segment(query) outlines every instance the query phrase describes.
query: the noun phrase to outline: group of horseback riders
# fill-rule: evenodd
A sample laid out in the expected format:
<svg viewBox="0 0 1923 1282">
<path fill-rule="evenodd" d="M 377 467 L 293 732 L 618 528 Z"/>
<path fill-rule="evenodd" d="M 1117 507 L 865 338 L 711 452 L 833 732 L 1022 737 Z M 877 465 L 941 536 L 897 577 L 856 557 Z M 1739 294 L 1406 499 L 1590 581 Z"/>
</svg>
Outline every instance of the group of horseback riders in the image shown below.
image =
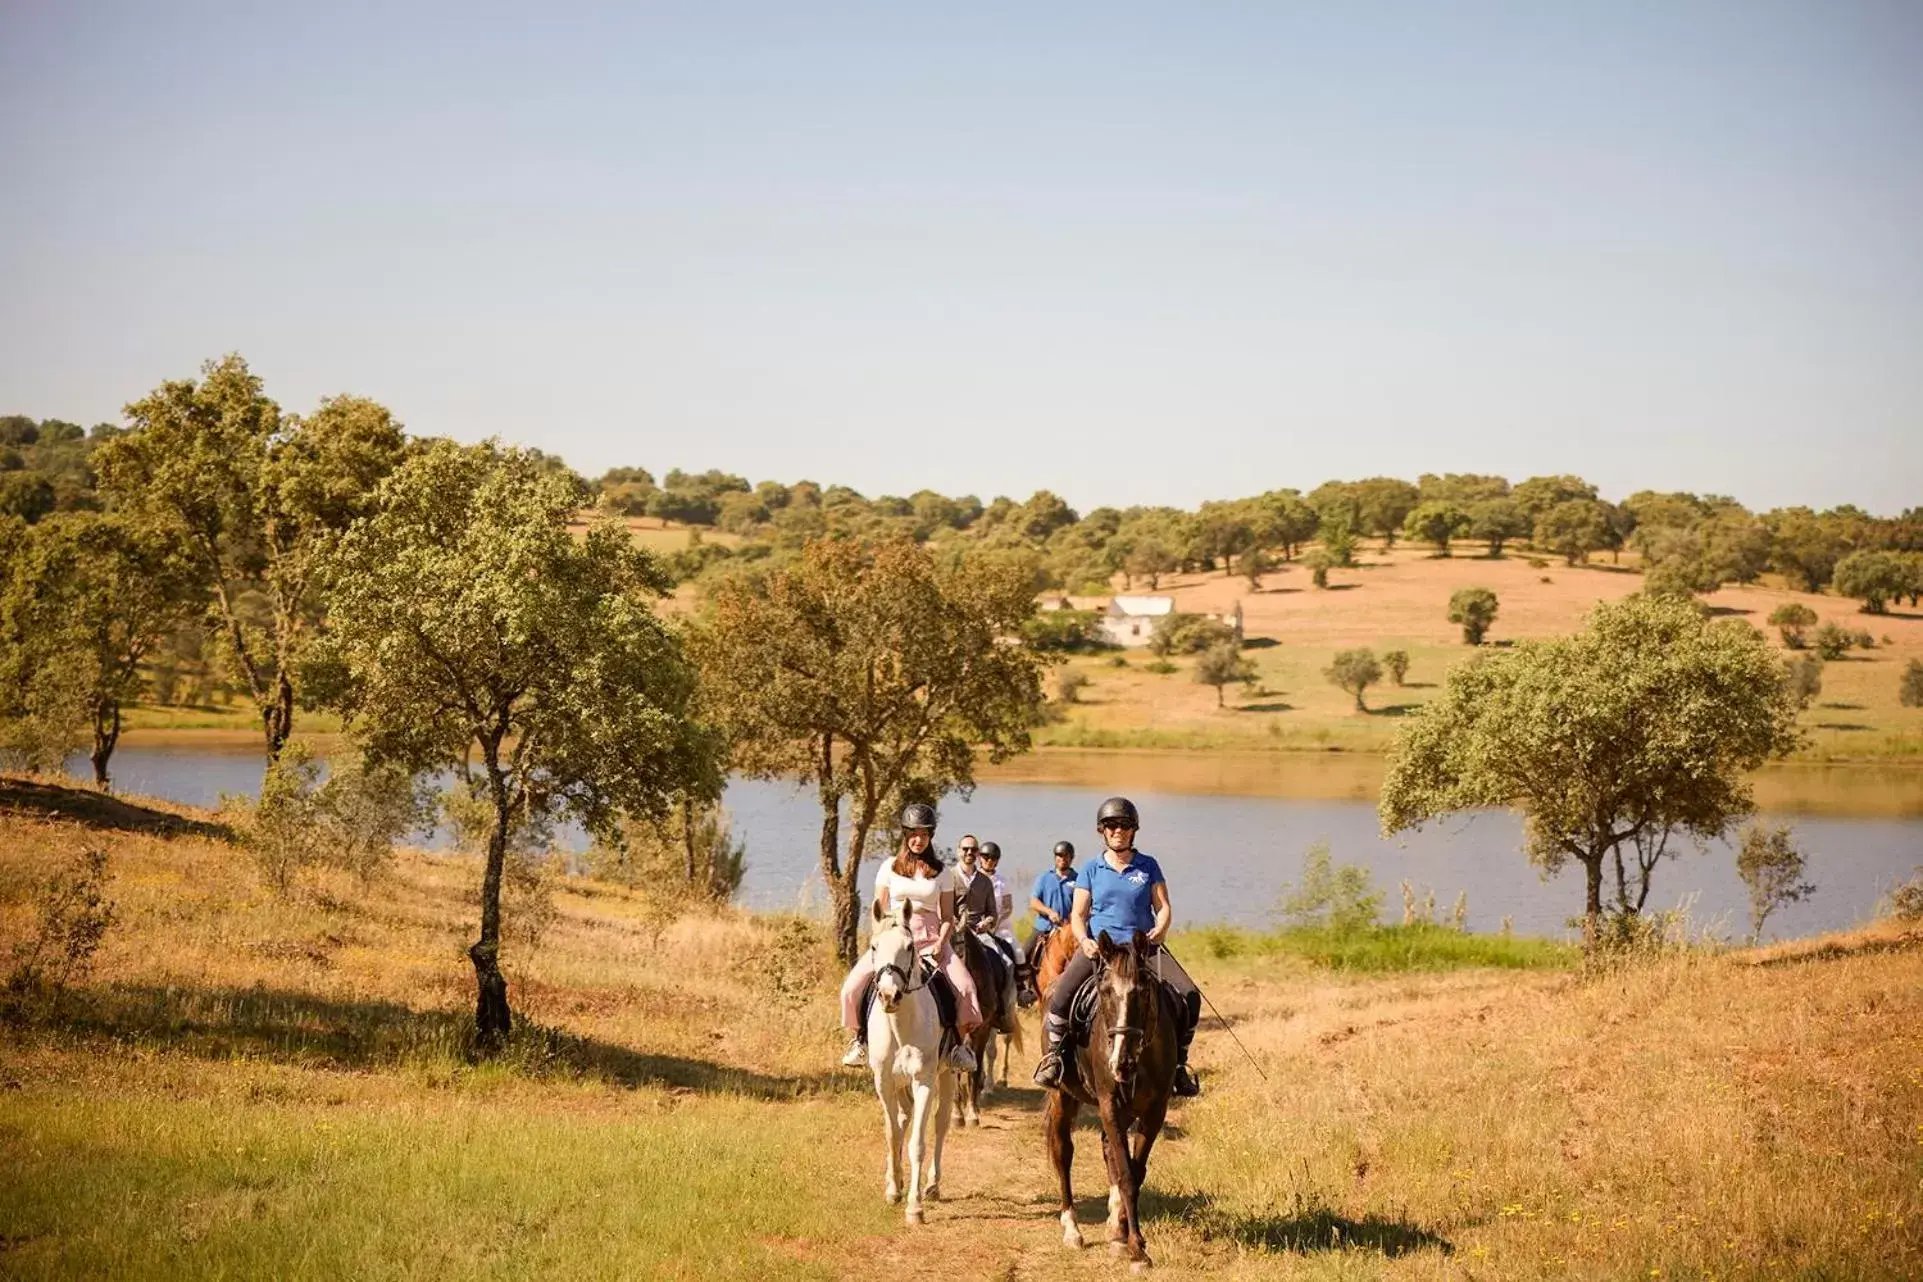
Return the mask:
<svg viewBox="0 0 1923 1282">
<path fill-rule="evenodd" d="M 912 803 L 901 814 L 902 842 L 895 856 L 879 865 L 870 899 L 883 916 L 896 916 L 907 905 L 915 946 L 944 980 L 952 999 L 956 1036 L 946 1058 L 957 1070 L 972 1071 L 977 1065 L 968 1037 L 984 1020 L 977 988 L 954 942 L 956 929 L 972 929 L 994 945 L 1023 978 L 1023 1005 L 1033 1002 L 1031 979 L 1054 931 L 1068 930 L 1076 948 L 1051 990 L 1043 1021 L 1043 1051 L 1034 1076 L 1038 1086 L 1058 1086 L 1063 1075 L 1062 1044 L 1069 1032 L 1077 993 L 1098 968 L 1102 933 L 1119 943 L 1144 935 L 1156 975 L 1180 1012 L 1174 1093 L 1194 1097 L 1201 1089 L 1186 1061 L 1202 1004 L 1198 988 L 1163 944 L 1173 922 L 1168 883 L 1156 859 L 1134 847 L 1140 821 L 1136 806 L 1126 798 L 1112 796 L 1098 807 L 1096 826 L 1103 849 L 1078 870 L 1072 843 L 1060 840 L 1053 849 L 1053 866 L 1037 876 L 1028 905 L 1034 914 L 1034 932 L 1025 951 L 1018 949 L 1013 934 L 1013 900 L 999 867 L 1000 846 L 966 834 L 956 846 L 957 868 L 949 870 L 932 845 L 938 815 L 933 806 Z M 841 991 L 843 1025 L 853 1037 L 841 1063 L 852 1068 L 867 1063 L 863 998 L 874 977 L 874 961 L 865 954 L 848 974 Z"/>
</svg>

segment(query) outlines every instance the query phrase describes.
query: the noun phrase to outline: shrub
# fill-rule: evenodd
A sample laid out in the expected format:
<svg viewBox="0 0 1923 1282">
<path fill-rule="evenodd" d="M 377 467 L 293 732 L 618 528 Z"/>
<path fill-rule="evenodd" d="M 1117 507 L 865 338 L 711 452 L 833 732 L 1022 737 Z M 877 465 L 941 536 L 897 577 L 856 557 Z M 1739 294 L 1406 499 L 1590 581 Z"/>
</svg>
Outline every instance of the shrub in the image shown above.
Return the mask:
<svg viewBox="0 0 1923 1282">
<path fill-rule="evenodd" d="M 1201 655 L 1196 664 L 1194 675 L 1196 682 L 1216 687 L 1219 707 L 1223 706 L 1223 690 L 1228 683 L 1239 682 L 1251 685 L 1259 678 L 1255 666 L 1242 656 L 1233 641 L 1212 647 Z"/>
<path fill-rule="evenodd" d="M 1328 576 L 1329 571 L 1336 563 L 1335 559 L 1324 550 L 1319 548 L 1308 553 L 1304 558 L 1304 564 L 1311 570 L 1313 586 L 1325 589 L 1329 586 Z"/>
<path fill-rule="evenodd" d="M 1489 633 L 1489 625 L 1495 622 L 1498 606 L 1495 593 L 1486 588 L 1457 588 L 1449 600 L 1449 622 L 1462 624 L 1462 640 L 1465 645 L 1482 645 L 1482 638 Z"/>
<path fill-rule="evenodd" d="M 1339 652 L 1330 666 L 1323 673 L 1332 683 L 1354 695 L 1357 711 L 1367 711 L 1363 696 L 1367 687 L 1380 681 L 1382 674 L 1381 665 L 1369 648 L 1358 648 Z"/>
<path fill-rule="evenodd" d="M 1081 693 L 1090 683 L 1090 678 L 1085 672 L 1074 669 L 1065 669 L 1057 673 L 1055 682 L 1057 697 L 1061 703 L 1074 704 L 1079 702 Z"/>
<path fill-rule="evenodd" d="M 231 807 L 241 811 L 244 844 L 254 855 L 266 880 L 278 892 L 286 894 L 299 870 L 311 866 L 332 866 L 350 872 L 369 885 L 391 858 L 393 843 L 407 833 L 431 823 L 435 806 L 430 792 L 405 771 L 385 766 L 369 767 L 354 756 L 338 760 L 324 784 L 321 780 L 322 765 L 304 742 L 289 742 L 264 774 L 259 800 L 251 806 L 228 799 Z"/>
<path fill-rule="evenodd" d="M 1806 707 L 1821 692 L 1823 665 L 1822 660 L 1812 655 L 1802 654 L 1785 661 L 1786 679 L 1800 706 Z"/>
<path fill-rule="evenodd" d="M 1095 651 L 1113 647 L 1101 634 L 1098 614 L 1094 611 L 1072 610 L 1051 610 L 1034 612 L 1022 625 L 1023 636 L 1032 649 L 1045 653 L 1075 653 Z"/>
<path fill-rule="evenodd" d="M 1809 643 L 1805 632 L 1819 621 L 1815 611 L 1800 602 L 1790 602 L 1777 607 L 1768 617 L 1768 623 L 1778 629 L 1785 646 L 1791 649 L 1802 649 Z"/>
<path fill-rule="evenodd" d="M 1826 621 L 1812 634 L 1810 640 L 1819 655 L 1826 661 L 1840 659 L 1851 647 L 1853 640 L 1851 634 L 1833 621 Z"/>
<path fill-rule="evenodd" d="M 1792 830 L 1758 821 L 1743 830 L 1737 856 L 1737 870 L 1748 891 L 1753 944 L 1760 940 L 1765 920 L 1775 910 L 1806 899 L 1816 891 L 1814 885 L 1804 880 L 1806 858 L 1791 842 Z"/>
<path fill-rule="evenodd" d="M 1149 646 L 1151 651 L 1161 657 L 1199 653 L 1224 644 L 1235 645 L 1238 640 L 1234 629 L 1228 625 L 1201 615 L 1178 612 L 1172 612 L 1156 620 Z"/>
<path fill-rule="evenodd" d="M 686 804 L 661 820 L 623 818 L 608 833 L 596 839 L 587 856 L 591 870 L 600 877 L 640 888 L 670 901 L 670 918 L 686 910 L 729 902 L 740 887 L 746 868 L 746 845 L 733 835 L 730 817 L 721 806 Z"/>
<path fill-rule="evenodd" d="M 1911 659 L 1907 665 L 1900 679 L 1899 698 L 1902 705 L 1908 707 L 1923 707 L 1923 660 Z"/>
<path fill-rule="evenodd" d="M 1358 865 L 1334 865 L 1327 842 L 1318 840 L 1305 854 L 1300 882 L 1292 891 L 1286 886 L 1279 913 L 1288 925 L 1303 927 L 1326 927 L 1339 934 L 1361 932 L 1376 926 L 1383 895 L 1373 887 L 1370 871 Z"/>
<path fill-rule="evenodd" d="M 1903 921 L 1923 921 L 1923 865 L 1918 865 L 1907 882 L 1895 887 L 1878 905 L 1880 915 Z"/>
<path fill-rule="evenodd" d="M 68 985 L 87 976 L 103 939 L 116 920 L 115 904 L 104 895 L 108 879 L 108 855 L 104 849 L 89 848 L 35 887 L 32 898 L 38 920 L 33 936 L 15 944 L 6 989 L 15 1001 L 46 994 L 56 1004 Z"/>
<path fill-rule="evenodd" d="M 1409 656 L 1405 650 L 1396 649 L 1385 652 L 1382 657 L 1382 663 L 1393 683 L 1398 687 L 1404 686 L 1409 663 Z"/>
<path fill-rule="evenodd" d="M 1164 675 L 1173 673 L 1178 670 L 1176 665 L 1164 659 L 1156 659 L 1143 666 L 1146 671 L 1159 675 Z"/>
<path fill-rule="evenodd" d="M 1108 666 L 1115 668 L 1127 668 L 1129 665 L 1127 658 L 1122 655 L 1119 654 L 1111 656 L 1108 660 Z"/>
</svg>

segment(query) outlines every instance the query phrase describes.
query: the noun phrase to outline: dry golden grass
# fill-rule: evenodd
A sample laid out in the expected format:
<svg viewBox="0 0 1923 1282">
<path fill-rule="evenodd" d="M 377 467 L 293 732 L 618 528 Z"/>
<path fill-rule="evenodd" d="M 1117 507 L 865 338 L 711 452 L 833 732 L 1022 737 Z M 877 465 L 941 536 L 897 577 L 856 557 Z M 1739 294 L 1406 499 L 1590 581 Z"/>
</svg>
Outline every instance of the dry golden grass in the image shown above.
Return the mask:
<svg viewBox="0 0 1923 1282">
<path fill-rule="evenodd" d="M 808 926 L 729 912 L 670 921 L 632 890 L 583 880 L 560 893 L 560 921 L 536 948 L 511 942 L 505 958 L 517 1012 L 537 1022 L 498 1065 L 466 1060 L 475 869 L 471 861 L 409 852 L 374 890 L 329 881 L 282 900 L 264 890 L 243 853 L 222 842 L 0 815 L 0 941 L 32 930 L 34 881 L 87 843 L 107 844 L 120 917 L 92 978 L 53 1013 L 0 1024 L 0 1269 L 11 1275 L 887 1277 L 1111 1277 L 1105 1252 L 1061 1252 L 1032 1088 L 999 1095 L 984 1128 L 951 1136 L 945 1200 L 915 1234 L 879 1199 L 881 1139 L 863 1078 L 832 1071 L 835 976 Z M 1903 1277 L 1923 1273 L 1923 948 L 1890 927 L 1821 948 L 1679 959 L 1598 974 L 1481 971 L 1377 977 L 1334 976 L 1282 954 L 1190 960 L 1267 1079 L 1211 1024 L 1196 1047 L 1210 1093 L 1177 1113 L 1151 1168 L 1147 1235 L 1164 1273 L 1218 1277 Z M 1085 1131 L 1077 1170 L 1085 1223 L 1100 1219 L 1103 1187 L 1094 1135 Z"/>
<path fill-rule="evenodd" d="M 1263 591 L 1252 593 L 1246 579 L 1219 574 L 1167 576 L 1159 589 L 1185 611 L 1220 612 L 1241 604 L 1261 683 L 1253 689 L 1231 688 L 1225 709 L 1217 709 L 1214 689 L 1194 683 L 1189 659 L 1168 675 L 1148 672 L 1146 651 L 1129 652 L 1127 668 L 1113 668 L 1107 655 L 1073 660 L 1091 679 L 1080 706 L 1068 708 L 1066 721 L 1043 732 L 1043 742 L 1065 747 L 1220 747 L 1383 750 L 1392 739 L 1400 717 L 1432 697 L 1450 666 L 1472 653 L 1446 618 L 1448 599 L 1461 586 L 1485 586 L 1496 592 L 1501 605 L 1489 642 L 1542 637 L 1576 632 L 1592 606 L 1640 590 L 1642 575 L 1604 560 L 1573 568 L 1556 559 L 1537 569 L 1519 552 L 1495 560 L 1473 554 L 1438 558 L 1421 549 L 1367 550 L 1358 569 L 1331 571 L 1331 590 L 1315 590 L 1300 565 L 1266 578 Z M 1867 628 L 1880 645 L 1825 665 L 1823 692 L 1801 720 L 1810 741 L 1805 757 L 1838 760 L 1923 755 L 1923 710 L 1902 708 L 1897 699 L 1899 675 L 1912 658 L 1923 658 L 1923 612 L 1899 609 L 1885 617 L 1860 614 L 1855 601 L 1752 584 L 1723 589 L 1703 599 L 1720 616 L 1744 618 L 1774 637 L 1765 620 L 1781 603 L 1799 601 L 1849 629 Z M 1336 651 L 1357 646 L 1410 652 L 1409 687 L 1382 684 L 1368 691 L 1369 715 L 1356 713 L 1352 698 L 1321 676 Z"/>
</svg>

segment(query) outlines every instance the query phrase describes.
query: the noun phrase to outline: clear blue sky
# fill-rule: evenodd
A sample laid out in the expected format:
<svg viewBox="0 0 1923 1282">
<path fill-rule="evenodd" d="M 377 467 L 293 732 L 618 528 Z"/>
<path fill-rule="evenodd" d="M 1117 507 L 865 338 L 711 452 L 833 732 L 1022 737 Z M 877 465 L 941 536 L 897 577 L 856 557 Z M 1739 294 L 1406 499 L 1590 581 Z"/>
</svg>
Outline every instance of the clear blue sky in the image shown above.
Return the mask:
<svg viewBox="0 0 1923 1282">
<path fill-rule="evenodd" d="M 621 462 L 850 483 L 867 493 L 1059 491 L 1075 503 L 1178 502 L 1389 471 L 1581 472 L 1615 497 L 1644 486 L 1732 493 L 1754 506 L 1853 501 L 1881 512 L 1923 502 L 1923 3 L 1716 3 L 880 5 L 101 4 L 4 0 L 0 29 L 0 410 L 93 421 L 214 354 L 239 349 L 290 409 L 345 390 L 386 401 L 414 431 L 539 444 L 591 474 Z"/>
</svg>

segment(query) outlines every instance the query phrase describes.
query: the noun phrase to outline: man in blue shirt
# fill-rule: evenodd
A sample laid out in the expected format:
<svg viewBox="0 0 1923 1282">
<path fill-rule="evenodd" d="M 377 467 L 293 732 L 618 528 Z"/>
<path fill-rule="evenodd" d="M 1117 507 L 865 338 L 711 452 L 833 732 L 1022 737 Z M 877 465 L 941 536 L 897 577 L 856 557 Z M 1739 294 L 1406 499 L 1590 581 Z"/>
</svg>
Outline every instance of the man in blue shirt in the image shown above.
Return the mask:
<svg viewBox="0 0 1923 1282">
<path fill-rule="evenodd" d="M 1025 958 L 1028 965 L 1034 968 L 1051 931 L 1057 927 L 1066 925 L 1071 911 L 1078 874 L 1073 862 L 1075 852 L 1072 843 L 1065 840 L 1056 843 L 1053 853 L 1055 866 L 1038 874 L 1032 892 L 1030 906 L 1034 912 L 1034 932 L 1029 943 Z"/>
<path fill-rule="evenodd" d="M 1178 1028 L 1178 1062 L 1174 1086 L 1176 1095 L 1195 1096 L 1201 1090 L 1186 1061 L 1200 1011 L 1200 992 L 1172 956 L 1160 949 L 1173 921 L 1167 884 L 1157 861 L 1133 847 L 1140 819 L 1133 803 L 1117 796 L 1104 802 L 1098 811 L 1098 826 L 1105 848 L 1100 857 L 1085 864 L 1077 878 L 1069 924 L 1079 948 L 1055 984 L 1043 1025 L 1044 1047 L 1034 1076 L 1038 1086 L 1058 1086 L 1063 1069 L 1059 1045 L 1068 1028 L 1075 994 L 1094 969 L 1098 953 L 1096 938 L 1105 930 L 1113 941 L 1127 941 L 1140 931 L 1158 951 L 1157 974 L 1175 995 L 1183 1015 Z"/>
</svg>

